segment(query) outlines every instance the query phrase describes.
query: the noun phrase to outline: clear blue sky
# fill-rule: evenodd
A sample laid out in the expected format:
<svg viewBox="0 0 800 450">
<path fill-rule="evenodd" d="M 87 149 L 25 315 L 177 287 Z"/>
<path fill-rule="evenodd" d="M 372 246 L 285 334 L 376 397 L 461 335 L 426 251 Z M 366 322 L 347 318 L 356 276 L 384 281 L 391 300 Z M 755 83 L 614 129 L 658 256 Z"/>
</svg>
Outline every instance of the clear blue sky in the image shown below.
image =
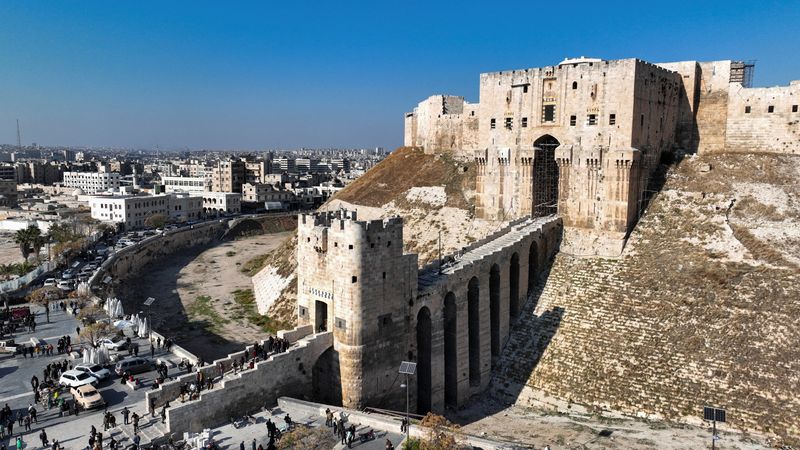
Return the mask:
<svg viewBox="0 0 800 450">
<path fill-rule="evenodd" d="M 16 143 L 15 118 L 20 118 L 24 143 L 150 148 L 247 149 L 313 147 L 395 147 L 402 144 L 403 113 L 432 93 L 452 93 L 477 102 L 479 72 L 552 65 L 565 58 L 583 55 L 607 59 L 636 57 L 654 62 L 680 60 L 757 59 L 755 85 L 780 85 L 800 77 L 800 1 L 641 1 L 627 4 L 604 1 L 511 2 L 353 1 L 218 2 L 182 1 L 5 1 L 0 2 L 0 143 Z"/>
</svg>

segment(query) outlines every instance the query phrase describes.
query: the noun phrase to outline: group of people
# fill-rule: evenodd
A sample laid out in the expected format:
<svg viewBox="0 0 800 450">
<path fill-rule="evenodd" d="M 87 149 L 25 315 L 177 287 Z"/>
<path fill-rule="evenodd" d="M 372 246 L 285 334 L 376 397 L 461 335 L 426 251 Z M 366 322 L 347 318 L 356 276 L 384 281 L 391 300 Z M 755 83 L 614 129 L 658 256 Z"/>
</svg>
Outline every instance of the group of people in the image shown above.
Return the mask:
<svg viewBox="0 0 800 450">
<path fill-rule="evenodd" d="M 254 359 L 257 357 L 261 359 L 266 359 L 271 353 L 283 353 L 291 346 L 287 339 L 271 336 L 264 341 L 264 346 L 256 342 L 249 351 L 250 351 L 250 359 Z"/>
<path fill-rule="evenodd" d="M 60 362 L 53 362 L 49 364 L 43 368 L 43 378 L 45 382 L 51 381 L 56 382 L 58 381 L 62 373 L 72 369 L 72 363 L 65 359 Z M 34 376 L 31 381 L 33 385 L 33 380 Z M 38 385 L 38 379 L 37 382 Z"/>
</svg>

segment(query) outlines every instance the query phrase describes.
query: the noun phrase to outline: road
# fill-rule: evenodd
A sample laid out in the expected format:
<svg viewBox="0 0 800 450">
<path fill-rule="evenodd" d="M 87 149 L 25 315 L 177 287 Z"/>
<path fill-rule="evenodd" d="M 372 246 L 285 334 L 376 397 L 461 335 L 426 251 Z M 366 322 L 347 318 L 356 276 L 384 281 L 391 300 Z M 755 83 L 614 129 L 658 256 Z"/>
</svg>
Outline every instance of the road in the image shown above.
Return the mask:
<svg viewBox="0 0 800 450">
<path fill-rule="evenodd" d="M 33 393 L 30 382 L 33 375 L 43 380 L 43 369 L 47 364 L 66 359 L 74 365 L 79 364 L 81 360 L 71 360 L 66 354 L 50 356 L 27 358 L 7 355 L 0 357 L 0 407 L 7 404 L 12 408 L 15 417 L 26 410 L 33 401 Z M 56 409 L 48 410 L 40 405 L 36 405 L 39 423 L 32 425 L 32 431 L 24 433 L 24 438 L 30 448 L 31 443 L 39 444 L 38 434 L 42 428 L 46 428 L 52 440 L 60 438 L 49 431 L 50 427 L 58 426 L 58 428 L 70 430 L 77 428 L 79 436 L 89 433 L 91 424 L 102 430 L 102 410 L 80 412 L 78 417 L 72 415 L 61 417 Z M 156 372 L 151 371 L 136 376 L 143 380 L 143 387 L 134 391 L 121 384 L 119 378 L 115 375 L 100 384 L 97 388 L 108 404 L 108 410 L 115 413 L 120 422 L 122 417 L 118 412 L 126 405 L 130 410 L 136 405 L 140 410 L 144 409 L 145 392 L 151 387 Z M 18 342 L 26 342 L 34 336 L 48 343 L 54 343 L 61 336 L 70 335 L 73 343 L 77 342 L 75 330 L 79 323 L 72 315 L 58 311 L 50 313 L 50 323 L 45 323 L 43 308 L 31 307 L 38 310 L 36 332 L 16 333 L 14 339 Z M 149 357 L 149 344 L 146 339 L 137 338 L 133 340 L 140 344 L 141 351 L 140 356 Z M 177 363 L 177 358 L 164 351 L 156 351 L 155 359 L 164 359 L 173 363 Z M 169 369 L 169 375 L 173 376 L 186 372 L 179 370 L 176 366 Z M 22 431 L 22 427 L 15 424 L 15 435 Z M 75 421 L 75 427 L 62 425 Z M 71 400 L 71 394 L 64 397 Z M 0 440 L 8 445 L 10 441 Z"/>
</svg>

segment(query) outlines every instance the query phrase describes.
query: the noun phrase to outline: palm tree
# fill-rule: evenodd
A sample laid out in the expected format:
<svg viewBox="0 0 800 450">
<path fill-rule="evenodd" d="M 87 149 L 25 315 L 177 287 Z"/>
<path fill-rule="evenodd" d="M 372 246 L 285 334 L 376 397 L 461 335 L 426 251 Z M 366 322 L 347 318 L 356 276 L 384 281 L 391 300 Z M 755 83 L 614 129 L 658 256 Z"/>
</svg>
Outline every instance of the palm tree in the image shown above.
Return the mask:
<svg viewBox="0 0 800 450">
<path fill-rule="evenodd" d="M 39 242 L 41 238 L 41 232 L 36 225 L 29 225 L 26 229 L 18 230 L 14 237 L 14 242 L 18 244 L 23 257 L 26 261 L 31 252 L 35 242 Z M 40 249 L 42 244 L 39 244 L 37 251 Z"/>
</svg>

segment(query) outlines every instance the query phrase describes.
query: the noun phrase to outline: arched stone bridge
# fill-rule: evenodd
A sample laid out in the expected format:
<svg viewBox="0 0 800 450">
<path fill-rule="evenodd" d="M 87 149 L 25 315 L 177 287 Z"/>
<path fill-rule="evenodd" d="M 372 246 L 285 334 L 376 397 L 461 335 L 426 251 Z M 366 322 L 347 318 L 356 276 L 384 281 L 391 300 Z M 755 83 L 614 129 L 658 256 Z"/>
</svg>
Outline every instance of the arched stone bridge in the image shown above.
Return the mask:
<svg viewBox="0 0 800 450">
<path fill-rule="evenodd" d="M 488 386 L 492 368 L 508 338 L 511 326 L 550 259 L 558 250 L 562 233 L 561 220 L 554 215 L 535 219 L 524 219 L 468 247 L 440 270 L 434 265 L 421 270 L 418 279 L 418 290 L 412 316 L 417 366 L 416 387 L 411 395 L 416 397 L 417 412 L 423 414 L 428 411 L 444 411 L 445 407 L 457 407 L 465 404 L 470 397 L 481 392 Z"/>
</svg>

